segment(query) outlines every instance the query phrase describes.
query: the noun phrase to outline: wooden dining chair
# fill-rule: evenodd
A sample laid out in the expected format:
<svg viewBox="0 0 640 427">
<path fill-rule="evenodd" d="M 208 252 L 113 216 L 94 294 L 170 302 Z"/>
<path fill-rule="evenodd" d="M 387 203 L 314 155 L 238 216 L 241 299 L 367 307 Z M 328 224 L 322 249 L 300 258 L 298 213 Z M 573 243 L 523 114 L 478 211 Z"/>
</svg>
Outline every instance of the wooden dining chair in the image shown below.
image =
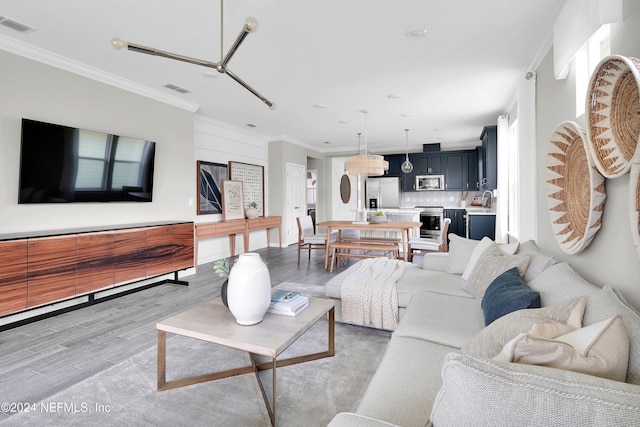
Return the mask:
<svg viewBox="0 0 640 427">
<path fill-rule="evenodd" d="M 312 218 L 309 214 L 305 216 L 296 217 L 298 228 L 298 266 L 300 263 L 300 258 L 301 250 L 305 247 L 308 251 L 308 259 L 310 262 L 311 250 L 316 249 L 326 250 L 326 240 L 327 236 L 326 233 L 315 233 Z M 332 233 L 330 243 L 337 241 L 337 233 Z"/>
<path fill-rule="evenodd" d="M 450 218 L 444 218 L 442 229 L 438 239 L 413 238 L 408 241 L 408 261 L 411 262 L 413 257 L 413 252 L 414 250 L 422 252 L 447 252 L 448 250 L 447 234 L 451 220 Z"/>
</svg>

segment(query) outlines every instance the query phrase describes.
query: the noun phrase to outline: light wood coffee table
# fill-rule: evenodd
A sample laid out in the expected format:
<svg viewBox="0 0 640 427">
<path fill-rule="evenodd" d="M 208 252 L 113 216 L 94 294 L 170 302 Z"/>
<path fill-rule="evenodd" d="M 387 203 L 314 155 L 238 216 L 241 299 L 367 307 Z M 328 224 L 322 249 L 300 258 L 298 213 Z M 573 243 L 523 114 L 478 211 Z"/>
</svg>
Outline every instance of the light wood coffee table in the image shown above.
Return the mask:
<svg viewBox="0 0 640 427">
<path fill-rule="evenodd" d="M 309 297 L 310 305 L 296 317 L 267 313 L 264 317 L 263 321 L 257 325 L 245 326 L 238 325 L 230 311 L 224 306 L 219 298 L 196 307 L 157 323 L 157 390 L 162 391 L 208 381 L 254 372 L 257 379 L 272 423 L 276 426 L 276 368 L 332 356 L 335 354 L 335 320 L 334 303 L 331 299 Z M 248 366 L 190 377 L 166 381 L 166 336 L 167 332 L 201 340 L 248 352 L 252 363 Z M 325 315 L 328 315 L 328 347 L 327 351 L 279 360 L 276 358 Z M 273 403 L 270 404 L 258 372 L 272 368 L 273 383 L 272 398 Z M 252 355 L 260 355 L 270 357 L 272 362 L 257 363 Z"/>
</svg>

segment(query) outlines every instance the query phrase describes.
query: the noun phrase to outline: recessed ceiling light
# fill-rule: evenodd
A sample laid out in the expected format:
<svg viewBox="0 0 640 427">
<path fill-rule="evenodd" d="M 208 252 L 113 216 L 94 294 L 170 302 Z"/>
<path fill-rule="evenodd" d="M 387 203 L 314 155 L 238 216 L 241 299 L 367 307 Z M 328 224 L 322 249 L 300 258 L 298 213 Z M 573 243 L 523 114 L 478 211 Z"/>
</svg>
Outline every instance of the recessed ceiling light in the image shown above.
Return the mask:
<svg viewBox="0 0 640 427">
<path fill-rule="evenodd" d="M 318 109 L 322 109 L 326 108 L 326 105 L 324 104 L 314 104 L 313 107 Z"/>
<path fill-rule="evenodd" d="M 415 27 L 406 31 L 405 34 L 408 38 L 414 38 L 414 39 L 423 37 L 427 34 L 428 30 L 425 28 L 419 28 Z"/>
<path fill-rule="evenodd" d="M 391 94 L 387 96 L 390 99 L 399 99 L 400 97 L 400 95 L 398 94 Z"/>
<path fill-rule="evenodd" d="M 251 128 L 255 128 L 258 126 L 256 125 L 251 123 L 247 123 L 249 124 L 246 124 L 246 126 Z"/>
<path fill-rule="evenodd" d="M 169 84 L 164 85 L 164 87 L 184 94 L 192 92 L 190 90 L 180 86 L 173 84 L 169 83 Z"/>
<path fill-rule="evenodd" d="M 12 19 L 4 16 L 0 16 L 0 25 L 1 25 L 16 31 L 27 34 L 36 31 L 35 28 Z"/>
</svg>

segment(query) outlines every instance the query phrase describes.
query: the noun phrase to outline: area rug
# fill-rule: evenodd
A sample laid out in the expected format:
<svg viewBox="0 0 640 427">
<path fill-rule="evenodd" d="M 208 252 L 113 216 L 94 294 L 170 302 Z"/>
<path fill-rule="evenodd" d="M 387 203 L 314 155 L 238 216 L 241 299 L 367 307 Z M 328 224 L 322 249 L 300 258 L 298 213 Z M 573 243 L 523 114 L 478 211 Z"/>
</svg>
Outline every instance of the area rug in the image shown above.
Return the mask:
<svg viewBox="0 0 640 427">
<path fill-rule="evenodd" d="M 161 392 L 156 392 L 156 348 L 153 347 L 50 398 L 29 407 L 29 411 L 16 414 L 0 424 L 4 426 L 228 426 L 267 426 L 271 424 L 254 374 L 248 374 Z M 380 361 L 390 336 L 389 332 L 336 323 L 336 356 L 281 368 L 277 372 L 277 402 L 278 426 L 326 426 L 336 413 L 355 409 Z M 167 349 L 167 380 L 247 365 L 250 361 L 246 353 L 197 340 L 168 334 Z M 327 345 L 327 321 L 322 319 L 280 356 L 281 358 L 325 350 Z M 268 394 L 271 395 L 271 371 L 263 371 L 261 376 Z"/>
</svg>

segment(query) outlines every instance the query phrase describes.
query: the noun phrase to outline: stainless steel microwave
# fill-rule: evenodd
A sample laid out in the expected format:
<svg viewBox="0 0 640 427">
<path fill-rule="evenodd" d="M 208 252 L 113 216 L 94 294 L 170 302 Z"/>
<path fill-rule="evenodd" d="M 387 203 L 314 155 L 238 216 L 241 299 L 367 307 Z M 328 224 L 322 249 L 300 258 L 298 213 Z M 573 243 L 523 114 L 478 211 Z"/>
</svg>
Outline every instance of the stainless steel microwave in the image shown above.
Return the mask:
<svg viewBox="0 0 640 427">
<path fill-rule="evenodd" d="M 434 191 L 445 190 L 444 175 L 423 175 L 419 176 L 416 176 L 416 191 Z"/>
</svg>

